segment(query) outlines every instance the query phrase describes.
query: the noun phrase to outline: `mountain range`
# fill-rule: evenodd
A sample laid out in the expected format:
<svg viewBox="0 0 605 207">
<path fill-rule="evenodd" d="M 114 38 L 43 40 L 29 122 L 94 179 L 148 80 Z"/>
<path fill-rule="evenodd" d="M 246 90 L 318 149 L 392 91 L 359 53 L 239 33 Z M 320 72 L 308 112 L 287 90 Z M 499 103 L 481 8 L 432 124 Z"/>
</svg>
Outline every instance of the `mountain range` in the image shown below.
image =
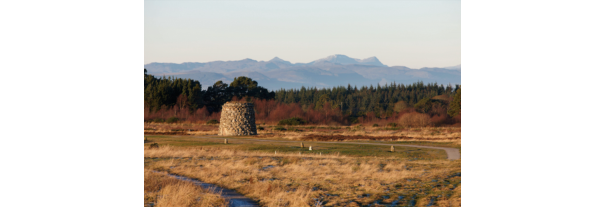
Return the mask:
<svg viewBox="0 0 605 207">
<path fill-rule="evenodd" d="M 393 82 L 407 84 L 421 81 L 425 83 L 452 84 L 461 84 L 461 65 L 441 68 L 427 68 L 413 69 L 403 66 L 388 66 L 383 64 L 375 57 L 359 59 L 337 54 L 307 63 L 292 63 L 276 57 L 268 61 L 258 61 L 250 59 L 246 59 L 235 61 L 217 61 L 201 63 L 197 62 L 187 62 L 179 64 L 173 63 L 161 63 L 153 62 L 145 65 L 148 73 L 157 76 L 172 76 L 180 78 L 188 78 L 200 81 L 203 88 L 213 85 L 217 81 L 221 80 L 226 83 L 230 83 L 234 77 L 247 76 L 257 81 L 259 85 L 271 90 L 297 88 L 302 86 L 323 88 L 349 84 L 355 86 L 385 84 Z"/>
</svg>

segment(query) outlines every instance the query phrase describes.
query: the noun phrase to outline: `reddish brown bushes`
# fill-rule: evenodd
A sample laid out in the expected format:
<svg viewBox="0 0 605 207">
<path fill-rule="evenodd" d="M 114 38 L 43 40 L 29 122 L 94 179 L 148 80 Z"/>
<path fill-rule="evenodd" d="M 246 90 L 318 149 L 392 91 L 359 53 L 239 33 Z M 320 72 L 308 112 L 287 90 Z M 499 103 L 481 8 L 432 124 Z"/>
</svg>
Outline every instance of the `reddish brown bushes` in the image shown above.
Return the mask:
<svg viewBox="0 0 605 207">
<path fill-rule="evenodd" d="M 343 121 L 347 119 L 337 110 L 332 109 L 327 103 L 321 111 L 314 110 L 312 105 L 305 110 L 297 103 L 289 103 L 291 104 L 280 103 L 274 100 L 254 100 L 256 117 L 256 120 L 267 123 L 276 123 L 282 120 L 294 117 L 299 117 L 303 119 L 308 123 L 313 124 L 347 124 Z"/>
<path fill-rule="evenodd" d="M 411 112 L 413 113 L 406 113 L 400 116 L 399 121 L 399 122 L 402 126 L 417 127 L 429 126 L 431 124 L 431 120 L 429 115 L 427 114 L 423 114 L 415 112 Z"/>
<path fill-rule="evenodd" d="M 299 117 L 305 120 L 308 124 L 340 125 L 359 124 L 368 125 L 377 124 L 381 126 L 385 126 L 389 123 L 398 123 L 405 127 L 454 125 L 461 122 L 459 117 L 450 118 L 443 109 L 433 110 L 434 113 L 430 114 L 418 113 L 411 108 L 401 109 L 399 113 L 395 112 L 390 117 L 378 117 L 372 112 L 368 112 L 364 116 L 354 117 L 350 119 L 350 115 L 342 114 L 339 108 L 332 108 L 330 104 L 326 102 L 319 110 L 315 109 L 315 105 L 303 106 L 297 103 L 291 103 L 289 104 L 277 102 L 276 100 L 263 100 L 255 99 L 250 101 L 255 104 L 255 115 L 258 123 L 275 124 L 281 120 L 295 117 Z M 161 107 L 159 111 L 152 111 L 148 108 L 145 108 L 144 119 L 146 122 L 153 121 L 163 122 L 175 116 L 180 122 L 201 123 L 205 123 L 211 119 L 220 120 L 220 112 L 211 112 L 205 106 L 192 112 L 185 104 L 181 105 L 176 105 L 170 108 L 165 106 Z M 242 101 L 245 99 L 233 99 L 233 101 Z"/>
</svg>

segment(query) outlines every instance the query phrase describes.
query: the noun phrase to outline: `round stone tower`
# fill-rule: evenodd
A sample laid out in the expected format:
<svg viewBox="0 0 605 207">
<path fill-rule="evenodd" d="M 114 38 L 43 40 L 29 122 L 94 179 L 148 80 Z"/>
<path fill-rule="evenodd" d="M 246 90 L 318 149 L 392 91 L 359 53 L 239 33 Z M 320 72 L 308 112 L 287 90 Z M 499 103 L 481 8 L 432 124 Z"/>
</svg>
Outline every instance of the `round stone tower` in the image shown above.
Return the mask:
<svg viewBox="0 0 605 207">
<path fill-rule="evenodd" d="M 256 129 L 255 122 L 254 103 L 232 103 L 228 102 L 223 105 L 222 109 L 218 135 L 221 136 L 234 136 L 253 135 L 257 135 L 257 131 Z"/>
</svg>

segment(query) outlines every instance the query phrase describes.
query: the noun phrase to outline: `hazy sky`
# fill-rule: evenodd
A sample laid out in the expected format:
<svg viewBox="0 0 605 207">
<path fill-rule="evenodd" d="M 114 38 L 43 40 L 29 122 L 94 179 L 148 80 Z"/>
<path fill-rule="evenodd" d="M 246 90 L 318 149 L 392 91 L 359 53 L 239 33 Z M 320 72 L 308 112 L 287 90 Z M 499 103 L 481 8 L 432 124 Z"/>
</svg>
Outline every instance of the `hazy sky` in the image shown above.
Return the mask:
<svg viewBox="0 0 605 207">
<path fill-rule="evenodd" d="M 265 62 L 276 56 L 293 63 L 301 62 L 305 63 L 334 54 L 343 54 L 353 58 L 364 58 L 375 56 L 384 64 L 391 66 L 407 66 L 412 68 L 453 66 L 461 63 L 461 14 L 460 1 L 454 0 L 353 1 L 201 1 L 155 1 L 145 0 L 145 63 L 156 62 L 204 62 L 220 60 L 238 60 L 249 58 Z"/>
</svg>

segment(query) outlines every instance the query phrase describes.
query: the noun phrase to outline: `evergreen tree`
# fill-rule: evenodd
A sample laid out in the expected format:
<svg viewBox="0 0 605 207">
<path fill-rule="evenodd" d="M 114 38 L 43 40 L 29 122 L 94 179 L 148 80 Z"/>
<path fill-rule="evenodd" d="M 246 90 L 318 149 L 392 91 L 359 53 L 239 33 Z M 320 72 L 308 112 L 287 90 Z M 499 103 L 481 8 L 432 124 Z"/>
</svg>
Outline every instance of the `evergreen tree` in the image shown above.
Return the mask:
<svg viewBox="0 0 605 207">
<path fill-rule="evenodd" d="M 460 88 L 457 86 L 456 86 L 458 89 L 452 101 L 450 102 L 449 107 L 447 112 L 450 117 L 453 117 L 461 114 L 461 88 Z"/>
</svg>

